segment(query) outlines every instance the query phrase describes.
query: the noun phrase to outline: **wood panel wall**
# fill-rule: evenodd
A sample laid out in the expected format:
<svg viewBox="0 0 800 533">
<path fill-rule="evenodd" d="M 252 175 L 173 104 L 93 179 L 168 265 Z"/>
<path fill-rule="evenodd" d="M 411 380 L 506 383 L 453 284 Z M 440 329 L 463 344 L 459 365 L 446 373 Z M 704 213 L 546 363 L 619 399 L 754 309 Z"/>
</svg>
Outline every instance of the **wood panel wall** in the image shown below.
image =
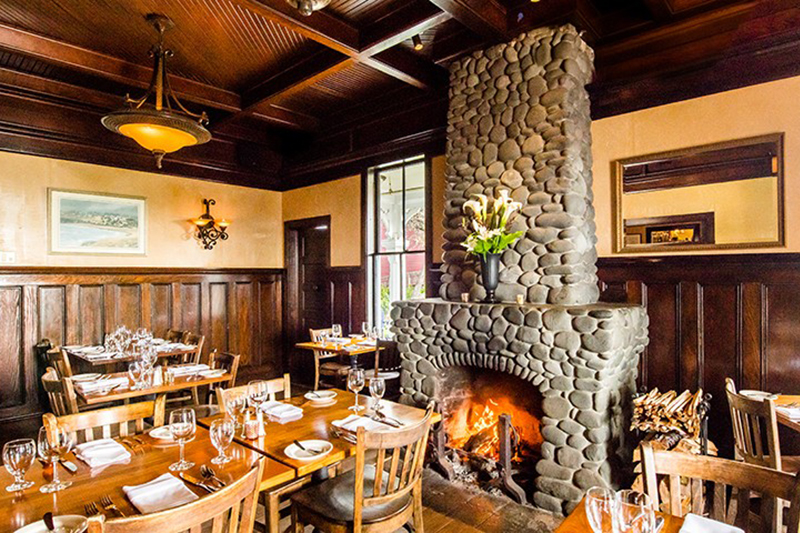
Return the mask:
<svg viewBox="0 0 800 533">
<path fill-rule="evenodd" d="M 43 337 L 55 344 L 101 344 L 105 333 L 123 324 L 131 328 L 146 327 L 161 336 L 169 328 L 193 331 L 206 336 L 204 353 L 216 349 L 242 354 L 243 371 L 268 376 L 280 374 L 283 367 L 282 306 L 283 271 L 278 269 L 228 269 L 210 270 L 188 269 L 86 268 L 20 268 L 0 269 L 0 373 L 3 377 L 0 389 L 0 421 L 35 416 L 41 409 L 37 398 L 38 372 L 33 347 Z"/>
<path fill-rule="evenodd" d="M 345 334 L 361 333 L 361 325 L 366 319 L 366 302 L 367 298 L 366 271 L 361 267 L 331 267 L 328 272 L 329 276 L 329 291 L 330 313 L 333 323 L 341 324 Z"/>
</svg>

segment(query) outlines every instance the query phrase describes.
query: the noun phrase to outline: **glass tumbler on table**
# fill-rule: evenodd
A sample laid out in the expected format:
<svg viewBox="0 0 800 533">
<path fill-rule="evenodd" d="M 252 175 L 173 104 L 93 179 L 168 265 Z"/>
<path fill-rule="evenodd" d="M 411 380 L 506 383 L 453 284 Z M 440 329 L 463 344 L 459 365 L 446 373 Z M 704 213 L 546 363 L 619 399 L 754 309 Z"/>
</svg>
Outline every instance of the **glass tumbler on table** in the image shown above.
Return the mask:
<svg viewBox="0 0 800 533">
<path fill-rule="evenodd" d="M 169 427 L 172 438 L 178 442 L 180 450 L 180 458 L 178 462 L 174 463 L 169 466 L 169 471 L 180 471 L 187 470 L 194 466 L 194 462 L 186 461 L 184 455 L 185 442 L 191 438 L 195 433 L 196 427 L 195 413 L 193 409 L 189 408 L 181 408 L 170 413 L 170 422 Z"/>
<path fill-rule="evenodd" d="M 616 493 L 615 500 L 615 507 L 613 515 L 614 529 L 614 533 L 655 533 L 656 529 L 656 523 L 655 508 L 649 496 L 643 493 L 632 490 L 621 490 Z"/>
<path fill-rule="evenodd" d="M 6 490 L 10 492 L 21 491 L 31 487 L 35 484 L 33 481 L 26 481 L 24 477 L 36 456 L 37 450 L 36 444 L 33 439 L 25 438 L 10 441 L 3 446 L 2 455 L 3 464 L 8 472 L 14 477 L 15 481 L 12 485 L 7 486 Z"/>
<path fill-rule="evenodd" d="M 72 485 L 72 482 L 59 480 L 58 471 L 58 464 L 61 458 L 67 454 L 71 449 L 73 445 L 73 440 L 71 434 L 59 427 L 54 428 L 49 432 L 47 427 L 41 427 L 39 431 L 38 440 L 38 451 L 41 458 L 52 463 L 53 473 L 52 482 L 39 488 L 42 493 L 50 493 L 62 490 Z"/>
<path fill-rule="evenodd" d="M 375 413 L 379 412 L 380 408 L 380 402 L 385 393 L 386 387 L 385 379 L 381 377 L 371 377 L 369 383 L 369 389 L 373 402 L 372 408 Z"/>
<path fill-rule="evenodd" d="M 358 394 L 363 388 L 365 384 L 365 373 L 363 369 L 359 368 L 354 368 L 349 371 L 347 382 L 348 389 L 352 391 L 355 395 L 355 402 L 354 406 L 350 407 L 349 410 L 353 410 L 357 413 L 362 409 L 359 405 L 359 398 Z"/>
<path fill-rule="evenodd" d="M 594 533 L 610 533 L 614 531 L 613 526 L 613 515 L 616 503 L 615 502 L 616 495 L 613 490 L 601 487 L 592 487 L 587 492 L 585 498 L 585 508 L 587 517 L 591 528 Z"/>
<path fill-rule="evenodd" d="M 235 432 L 235 422 L 231 419 L 227 417 L 222 418 L 212 421 L 209 431 L 212 444 L 218 452 L 218 456 L 211 459 L 211 463 L 216 464 L 224 464 L 233 459 L 224 453 L 230 446 L 233 440 Z"/>
</svg>

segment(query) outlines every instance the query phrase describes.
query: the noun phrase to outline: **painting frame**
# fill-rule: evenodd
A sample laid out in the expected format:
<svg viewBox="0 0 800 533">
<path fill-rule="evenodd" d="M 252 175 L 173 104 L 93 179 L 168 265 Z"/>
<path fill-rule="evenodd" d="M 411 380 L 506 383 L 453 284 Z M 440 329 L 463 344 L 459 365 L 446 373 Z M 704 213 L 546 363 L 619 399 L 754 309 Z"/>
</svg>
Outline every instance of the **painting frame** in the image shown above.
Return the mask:
<svg viewBox="0 0 800 533">
<path fill-rule="evenodd" d="M 147 201 L 144 197 L 89 191 L 48 188 L 48 253 L 59 255 L 144 256 L 147 252 Z M 77 220 L 65 222 L 62 215 L 65 207 L 81 205 L 94 208 L 94 215 L 123 213 L 126 220 L 100 225 Z M 105 243 L 91 242 L 104 234 Z M 129 226 L 131 218 L 135 218 L 135 225 Z M 76 214 L 79 218 L 83 216 L 80 212 Z M 111 232 L 118 233 L 115 237 Z M 86 211 L 86 215 L 93 214 Z"/>
</svg>

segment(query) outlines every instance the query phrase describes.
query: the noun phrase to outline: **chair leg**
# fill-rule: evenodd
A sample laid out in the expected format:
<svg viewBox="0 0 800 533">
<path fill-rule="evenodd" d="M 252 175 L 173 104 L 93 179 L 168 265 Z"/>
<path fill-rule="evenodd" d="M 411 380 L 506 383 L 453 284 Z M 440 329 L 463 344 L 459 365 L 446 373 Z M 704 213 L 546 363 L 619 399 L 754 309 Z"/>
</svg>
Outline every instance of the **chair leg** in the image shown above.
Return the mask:
<svg viewBox="0 0 800 533">
<path fill-rule="evenodd" d="M 413 515 L 414 529 L 415 533 L 424 533 L 423 518 L 422 491 L 421 480 L 419 480 L 416 487 L 412 490 L 413 496 L 413 502 L 414 508 Z"/>
<path fill-rule="evenodd" d="M 280 498 L 279 494 L 272 492 L 262 493 L 265 494 L 265 512 L 266 516 L 265 519 L 267 526 L 267 531 L 270 533 L 279 533 L 280 528 L 279 524 L 280 520 Z"/>
<path fill-rule="evenodd" d="M 298 514 L 296 507 L 292 506 L 292 533 L 303 533 L 305 528 L 303 524 L 300 522 Z"/>
<path fill-rule="evenodd" d="M 199 396 L 199 387 L 195 387 L 191 389 L 191 393 L 192 399 L 194 405 L 200 405 Z"/>
<path fill-rule="evenodd" d="M 315 356 L 315 372 L 314 389 L 312 390 L 316 391 L 319 389 L 320 369 L 320 363 L 319 358 Z"/>
</svg>

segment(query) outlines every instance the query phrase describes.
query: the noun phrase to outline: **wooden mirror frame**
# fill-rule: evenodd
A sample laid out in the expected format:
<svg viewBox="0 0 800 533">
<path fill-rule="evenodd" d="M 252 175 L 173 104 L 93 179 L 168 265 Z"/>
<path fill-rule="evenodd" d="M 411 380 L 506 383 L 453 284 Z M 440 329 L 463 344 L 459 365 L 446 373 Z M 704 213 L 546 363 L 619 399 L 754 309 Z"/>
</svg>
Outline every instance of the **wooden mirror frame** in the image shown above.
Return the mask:
<svg viewBox="0 0 800 533">
<path fill-rule="evenodd" d="M 612 182 L 613 186 L 612 209 L 613 253 L 653 253 L 678 252 L 716 249 L 736 249 L 781 247 L 785 246 L 784 141 L 784 133 L 777 133 L 710 144 L 616 160 L 612 162 Z M 721 244 L 685 244 L 678 246 L 667 244 L 625 244 L 624 223 L 622 212 L 623 182 L 624 170 L 627 166 L 678 158 L 691 155 L 695 156 L 707 152 L 729 149 L 742 148 L 763 143 L 775 143 L 777 162 L 775 173 L 777 180 L 777 201 L 778 235 L 775 241 Z M 657 186 L 647 190 L 669 188 L 662 186 Z"/>
</svg>

